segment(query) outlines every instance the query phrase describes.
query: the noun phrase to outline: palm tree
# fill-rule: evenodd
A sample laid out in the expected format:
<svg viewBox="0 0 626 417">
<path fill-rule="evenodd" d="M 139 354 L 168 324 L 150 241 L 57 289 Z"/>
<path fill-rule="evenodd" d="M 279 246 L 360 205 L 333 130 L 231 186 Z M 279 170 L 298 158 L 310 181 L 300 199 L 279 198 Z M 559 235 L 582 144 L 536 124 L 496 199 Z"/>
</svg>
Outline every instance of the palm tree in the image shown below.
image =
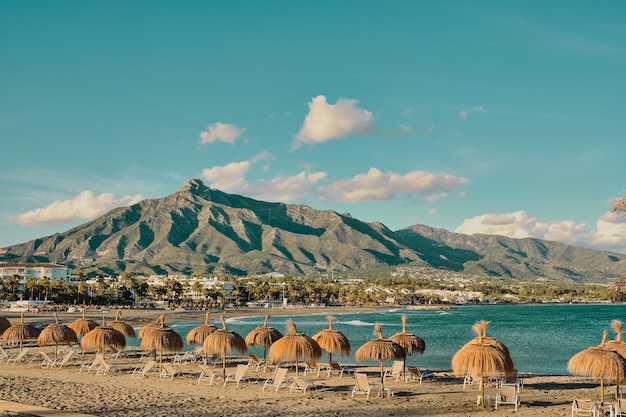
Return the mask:
<svg viewBox="0 0 626 417">
<path fill-rule="evenodd" d="M 618 214 L 626 216 L 626 198 L 619 198 L 611 201 L 610 204 L 612 208 L 612 211 Z M 624 193 L 624 196 L 626 196 L 626 193 Z"/>
</svg>

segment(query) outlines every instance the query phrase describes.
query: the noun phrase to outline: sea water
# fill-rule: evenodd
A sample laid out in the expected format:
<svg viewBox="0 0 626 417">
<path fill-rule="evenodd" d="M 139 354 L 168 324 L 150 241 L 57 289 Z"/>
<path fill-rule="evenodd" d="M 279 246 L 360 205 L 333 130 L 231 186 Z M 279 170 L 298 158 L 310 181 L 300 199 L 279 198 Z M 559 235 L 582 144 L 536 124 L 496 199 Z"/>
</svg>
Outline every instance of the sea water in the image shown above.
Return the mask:
<svg viewBox="0 0 626 417">
<path fill-rule="evenodd" d="M 546 375 L 567 375 L 567 364 L 570 358 L 578 352 L 601 343 L 603 330 L 609 330 L 609 341 L 617 336 L 610 326 L 612 320 L 617 319 L 624 321 L 626 330 L 626 305 L 580 305 L 502 305 L 493 305 L 467 305 L 448 310 L 419 310 L 399 309 L 381 310 L 374 312 L 357 312 L 334 313 L 333 329 L 340 331 L 349 339 L 353 351 L 347 356 L 333 355 L 333 359 L 343 364 L 356 364 L 354 353 L 361 345 L 376 337 L 373 332 L 375 322 L 381 323 L 384 337 L 388 337 L 402 331 L 401 315 L 408 316 L 407 332 L 415 334 L 425 341 L 426 349 L 422 355 L 407 356 L 407 364 L 431 370 L 450 370 L 452 358 L 458 349 L 476 336 L 471 325 L 481 320 L 490 321 L 487 336 L 495 338 L 507 345 L 516 368 L 521 373 L 527 372 Z M 285 334 L 288 319 L 293 319 L 299 331 L 311 336 L 328 327 L 327 313 L 313 308 L 311 314 L 288 316 L 271 315 L 268 325 Z M 227 327 L 245 337 L 252 329 L 263 325 L 264 315 L 226 319 Z M 168 323 L 184 338 L 191 329 L 205 322 Z M 263 356 L 263 348 L 251 347 L 248 352 Z M 218 318 L 213 316 L 211 322 L 219 328 Z M 378 363 L 365 361 L 357 364 L 372 365 Z M 137 346 L 138 342 L 129 340 L 129 344 Z M 323 353 L 322 361 L 327 360 L 327 353 Z"/>
</svg>

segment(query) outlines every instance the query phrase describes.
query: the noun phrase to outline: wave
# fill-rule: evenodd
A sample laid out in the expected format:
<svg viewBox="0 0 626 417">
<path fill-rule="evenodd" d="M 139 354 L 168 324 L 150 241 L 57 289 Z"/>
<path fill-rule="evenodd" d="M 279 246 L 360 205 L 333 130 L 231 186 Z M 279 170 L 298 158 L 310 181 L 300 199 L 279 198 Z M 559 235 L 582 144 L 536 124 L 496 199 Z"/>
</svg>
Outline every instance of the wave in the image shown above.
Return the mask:
<svg viewBox="0 0 626 417">
<path fill-rule="evenodd" d="M 354 326 L 372 326 L 375 324 L 373 323 L 367 322 L 359 320 L 352 320 L 350 321 L 343 322 L 339 322 L 337 323 L 342 324 Z"/>
</svg>

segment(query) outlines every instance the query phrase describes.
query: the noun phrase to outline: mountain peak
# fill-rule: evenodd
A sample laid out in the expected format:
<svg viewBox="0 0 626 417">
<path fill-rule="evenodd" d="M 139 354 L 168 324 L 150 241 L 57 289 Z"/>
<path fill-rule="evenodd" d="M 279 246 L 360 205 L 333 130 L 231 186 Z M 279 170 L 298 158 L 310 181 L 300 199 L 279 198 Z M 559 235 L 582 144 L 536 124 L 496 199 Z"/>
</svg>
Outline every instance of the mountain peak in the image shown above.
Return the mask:
<svg viewBox="0 0 626 417">
<path fill-rule="evenodd" d="M 190 178 L 178 191 L 188 191 L 192 193 L 192 194 L 201 195 L 208 191 L 209 191 L 209 187 L 206 186 L 201 179 Z"/>
</svg>

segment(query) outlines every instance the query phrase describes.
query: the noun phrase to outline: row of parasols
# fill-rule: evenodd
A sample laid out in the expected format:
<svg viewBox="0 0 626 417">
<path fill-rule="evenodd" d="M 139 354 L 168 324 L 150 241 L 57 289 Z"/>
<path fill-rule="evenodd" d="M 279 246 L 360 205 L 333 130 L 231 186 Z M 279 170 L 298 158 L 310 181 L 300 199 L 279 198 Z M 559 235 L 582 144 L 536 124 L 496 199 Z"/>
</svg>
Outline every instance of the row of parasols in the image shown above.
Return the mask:
<svg viewBox="0 0 626 417">
<path fill-rule="evenodd" d="M 223 374 L 226 370 L 226 356 L 232 353 L 245 354 L 250 345 L 264 348 L 264 359 L 272 363 L 294 362 L 297 373 L 300 361 L 319 361 L 323 350 L 327 352 L 331 362 L 333 354 L 349 355 L 351 351 L 350 342 L 343 333 L 333 328 L 333 316 L 327 317 L 330 326 L 311 337 L 298 331 L 294 322 L 289 319 L 286 335 L 268 325 L 269 314 L 263 324 L 249 332 L 245 338 L 229 329 L 221 315 L 222 329 L 209 323 L 209 313 L 207 313 L 205 323 L 192 329 L 186 336 L 187 345 L 202 344 L 205 355 L 221 357 Z M 104 354 L 107 349 L 116 352 L 126 348 L 126 337 L 137 337 L 134 328 L 122 320 L 119 310 L 114 320 L 107 323 L 103 317 L 102 324 L 83 316 L 67 325 L 59 323 L 58 316 L 54 314 L 55 321 L 42 330 L 25 322 L 23 313 L 19 323 L 11 324 L 7 319 L 0 317 L 0 334 L 5 342 L 18 342 L 21 348 L 24 341 L 36 340 L 39 346 L 55 345 L 55 355 L 58 354 L 58 345 L 79 343 L 82 349 L 95 349 Z M 501 374 L 510 375 L 516 371 L 507 346 L 495 338 L 487 336 L 489 322 L 481 321 L 472 326 L 477 336 L 459 349 L 452 359 L 452 370 L 457 376 L 472 375 L 481 381 L 481 396 L 483 400 L 486 376 Z M 600 380 L 602 403 L 604 399 L 604 383 L 614 381 L 619 385 L 626 377 L 626 343 L 622 339 L 622 322 L 614 319 L 611 325 L 617 334 L 616 340 L 608 341 L 606 330 L 601 345 L 581 351 L 569 360 L 568 369 L 573 374 L 589 376 Z M 372 360 L 380 362 L 381 383 L 384 384 L 384 362 L 391 360 L 405 360 L 407 355 L 422 354 L 426 347 L 423 339 L 406 331 L 407 317 L 402 315 L 402 331 L 388 338 L 384 338 L 381 325 L 377 322 L 373 331 L 377 337 L 363 344 L 355 353 L 355 360 L 360 361 Z M 162 314 L 156 321 L 141 328 L 138 336 L 141 341 L 141 349 L 158 355 L 161 362 L 164 353 L 180 352 L 184 346 L 182 337 L 165 323 Z"/>
</svg>

